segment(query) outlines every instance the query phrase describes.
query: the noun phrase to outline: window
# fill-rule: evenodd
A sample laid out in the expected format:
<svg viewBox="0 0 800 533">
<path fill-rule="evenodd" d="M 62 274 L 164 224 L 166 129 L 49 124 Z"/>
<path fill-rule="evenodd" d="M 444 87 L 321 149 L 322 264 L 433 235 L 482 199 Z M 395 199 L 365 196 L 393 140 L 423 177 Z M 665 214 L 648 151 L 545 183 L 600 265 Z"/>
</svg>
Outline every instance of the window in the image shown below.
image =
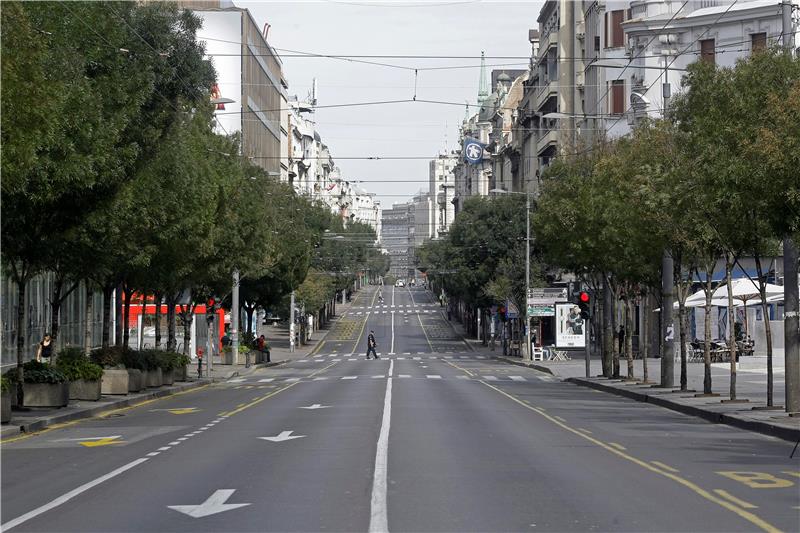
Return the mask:
<svg viewBox="0 0 800 533">
<path fill-rule="evenodd" d="M 611 86 L 610 115 L 622 115 L 625 111 L 625 84 L 624 80 L 612 80 Z"/>
<path fill-rule="evenodd" d="M 625 19 L 625 10 L 615 10 L 605 14 L 605 28 L 606 32 L 605 43 L 605 48 L 615 48 L 624 46 L 624 32 L 622 25 Z"/>
<path fill-rule="evenodd" d="M 761 33 L 757 33 L 751 34 L 751 50 L 753 53 L 767 49 L 767 34 L 764 32 Z"/>
<path fill-rule="evenodd" d="M 705 40 L 701 40 L 700 43 L 701 61 L 708 62 L 715 65 L 715 39 L 707 39 Z"/>
<path fill-rule="evenodd" d="M 594 39 L 594 50 L 596 51 L 600 51 L 601 46 L 601 40 L 600 36 L 595 36 Z"/>
</svg>

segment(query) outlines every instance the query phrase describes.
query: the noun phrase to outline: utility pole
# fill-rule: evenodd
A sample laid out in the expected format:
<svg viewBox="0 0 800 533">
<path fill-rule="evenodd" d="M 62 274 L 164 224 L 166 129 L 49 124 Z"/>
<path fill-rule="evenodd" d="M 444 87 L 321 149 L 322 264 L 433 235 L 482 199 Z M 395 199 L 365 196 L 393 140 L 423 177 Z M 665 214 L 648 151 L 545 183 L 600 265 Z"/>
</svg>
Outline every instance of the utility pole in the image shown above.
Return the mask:
<svg viewBox="0 0 800 533">
<path fill-rule="evenodd" d="M 530 318 L 527 311 L 528 307 L 527 302 L 528 293 L 530 288 L 530 209 L 531 205 L 528 183 L 526 179 L 526 255 L 525 308 L 524 307 L 526 330 L 526 347 L 524 353 L 524 359 L 530 361 L 532 357 L 531 350 L 531 337 Z"/>
<path fill-rule="evenodd" d="M 672 334 L 667 334 L 673 323 L 673 296 L 674 282 L 673 275 L 674 265 L 669 250 L 665 249 L 662 258 L 662 304 L 661 308 L 662 326 L 661 331 L 662 337 L 661 370 L 661 387 L 674 387 L 674 328 Z M 664 116 L 666 116 L 671 90 L 668 76 L 669 56 L 664 54 L 664 81 L 662 85 L 663 109 Z"/>
<path fill-rule="evenodd" d="M 233 274 L 232 299 L 231 312 L 231 325 L 230 332 L 231 346 L 232 364 L 238 364 L 239 339 L 239 333 L 238 335 L 239 325 L 240 310 L 239 301 L 239 273 L 238 269 L 234 269 Z"/>
<path fill-rule="evenodd" d="M 783 239 L 784 281 L 784 315 L 785 399 L 785 411 L 791 413 L 800 413 L 800 318 L 798 314 L 800 307 L 798 291 L 798 247 L 791 237 L 787 235 Z M 793 54 L 794 44 L 794 37 L 792 21 L 792 5 L 791 0 L 783 0 L 781 4 L 782 10 L 782 41 L 788 54 Z"/>
<path fill-rule="evenodd" d="M 295 352 L 295 293 L 294 289 L 291 293 L 290 302 L 290 326 L 289 330 L 290 342 L 290 352 Z"/>
</svg>

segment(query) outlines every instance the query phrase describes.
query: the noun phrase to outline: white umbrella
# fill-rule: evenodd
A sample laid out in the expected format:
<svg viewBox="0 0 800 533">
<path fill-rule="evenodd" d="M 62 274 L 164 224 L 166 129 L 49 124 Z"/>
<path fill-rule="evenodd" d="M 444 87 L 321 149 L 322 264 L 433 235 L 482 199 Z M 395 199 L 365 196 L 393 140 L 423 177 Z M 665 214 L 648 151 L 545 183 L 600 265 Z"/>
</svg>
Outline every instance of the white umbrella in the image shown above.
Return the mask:
<svg viewBox="0 0 800 533">
<path fill-rule="evenodd" d="M 755 281 L 744 278 L 739 278 L 731 281 L 731 295 L 734 302 L 739 302 L 746 307 L 749 304 L 761 304 L 761 296 L 758 285 Z M 772 284 L 766 284 L 765 295 L 767 299 L 779 295 L 783 295 L 784 287 Z M 728 296 L 728 292 L 727 285 L 723 285 L 714 292 L 714 297 L 727 300 Z M 745 339 L 748 333 L 747 315 L 745 313 Z"/>
</svg>

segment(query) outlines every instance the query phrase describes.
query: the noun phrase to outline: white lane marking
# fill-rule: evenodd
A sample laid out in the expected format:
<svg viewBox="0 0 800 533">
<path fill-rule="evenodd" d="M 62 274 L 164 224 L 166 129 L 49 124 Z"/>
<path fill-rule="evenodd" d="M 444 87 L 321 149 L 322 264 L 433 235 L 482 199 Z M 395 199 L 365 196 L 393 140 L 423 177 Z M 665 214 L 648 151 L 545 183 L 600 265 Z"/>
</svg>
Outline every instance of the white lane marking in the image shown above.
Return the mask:
<svg viewBox="0 0 800 533">
<path fill-rule="evenodd" d="M 172 448 L 169 446 L 165 446 L 163 447 L 158 448 L 158 451 L 166 451 Z"/>
<path fill-rule="evenodd" d="M 486 359 L 486 357 L 484 356 L 477 356 L 477 359 Z"/>
<path fill-rule="evenodd" d="M 169 508 L 187 515 L 194 518 L 200 518 L 226 511 L 250 505 L 250 503 L 230 504 L 225 503 L 235 491 L 235 489 L 221 489 L 216 491 L 202 503 L 198 505 L 180 505 L 166 506 Z"/>
<path fill-rule="evenodd" d="M 318 404 L 317 402 L 317 404 L 313 404 L 309 406 L 300 407 L 298 408 L 309 410 L 315 410 L 329 408 L 330 406 Z"/>
<path fill-rule="evenodd" d="M 30 511 L 4 524 L 0 525 L 0 530 L 7 531 L 23 523 L 63 504 L 84 492 L 135 467 L 149 459 L 145 457 L 133 461 L 111 472 L 82 485 L 44 505 Z"/>
<path fill-rule="evenodd" d="M 463 375 L 457 375 L 456 378 L 459 379 L 469 379 L 469 376 Z"/>
<path fill-rule="evenodd" d="M 240 383 L 246 381 L 246 378 L 233 378 L 235 379 L 231 379 L 227 380 L 227 383 Z"/>
<path fill-rule="evenodd" d="M 282 431 L 279 435 L 272 437 L 258 437 L 258 439 L 263 440 L 274 442 L 282 442 L 291 440 L 296 439 L 303 438 L 306 436 L 300 435 L 292 435 L 293 429 L 288 431 Z"/>
<path fill-rule="evenodd" d="M 344 380 L 352 380 L 357 379 L 358 376 L 345 376 L 340 379 Z"/>
<path fill-rule="evenodd" d="M 300 378 L 294 377 L 290 378 L 286 378 L 285 381 L 286 382 L 295 382 L 300 381 Z"/>
<path fill-rule="evenodd" d="M 329 379 L 329 377 L 316 377 L 312 380 L 315 381 L 320 381 Z"/>
<path fill-rule="evenodd" d="M 375 379 L 383 378 L 386 376 L 382 375 L 373 375 L 372 378 Z"/>
<path fill-rule="evenodd" d="M 394 311 L 392 311 L 391 314 L 391 339 L 390 354 L 394 354 L 395 350 L 394 349 L 395 336 L 394 315 Z"/>
<path fill-rule="evenodd" d="M 169 446 L 175 446 L 181 444 L 181 442 L 177 441 L 173 441 L 169 443 L 168 442 Z"/>
<path fill-rule="evenodd" d="M 381 428 L 377 444 L 371 501 L 369 533 L 381 533 L 388 532 L 387 499 L 388 450 L 391 415 L 392 378 L 388 378 L 387 383 Z"/>
<path fill-rule="evenodd" d="M 184 441 L 188 439 L 188 437 L 181 437 L 175 440 L 179 441 Z"/>
<path fill-rule="evenodd" d="M 418 361 L 416 360 L 421 360 L 421 357 L 413 357 L 413 360 Z"/>
<path fill-rule="evenodd" d="M 509 376 L 509 377 L 512 381 L 523 382 L 527 381 L 524 377 L 520 376 Z"/>
<path fill-rule="evenodd" d="M 395 359 L 400 360 L 404 360 L 407 358 L 403 357 L 398 357 Z"/>
<path fill-rule="evenodd" d="M 489 376 L 482 376 L 483 378 L 484 379 L 488 381 L 496 381 L 499 379 L 495 376 L 487 375 Z"/>
<path fill-rule="evenodd" d="M 401 378 L 411 378 L 411 375 L 405 374 L 400 374 L 396 377 Z"/>
<path fill-rule="evenodd" d="M 259 383 L 269 383 L 273 381 L 274 381 L 275 378 L 266 378 L 258 380 Z"/>
<path fill-rule="evenodd" d="M 394 360 L 390 361 L 390 366 L 387 374 L 389 378 L 391 378 L 393 373 L 393 366 Z"/>
<path fill-rule="evenodd" d="M 403 355 L 411 355 L 411 352 L 404 352 Z"/>
<path fill-rule="evenodd" d="M 151 452 L 147 454 L 145 454 L 149 457 L 153 457 L 158 455 L 162 452 Z"/>
<path fill-rule="evenodd" d="M 427 378 L 432 379 L 441 379 L 441 375 L 426 375 Z"/>
</svg>

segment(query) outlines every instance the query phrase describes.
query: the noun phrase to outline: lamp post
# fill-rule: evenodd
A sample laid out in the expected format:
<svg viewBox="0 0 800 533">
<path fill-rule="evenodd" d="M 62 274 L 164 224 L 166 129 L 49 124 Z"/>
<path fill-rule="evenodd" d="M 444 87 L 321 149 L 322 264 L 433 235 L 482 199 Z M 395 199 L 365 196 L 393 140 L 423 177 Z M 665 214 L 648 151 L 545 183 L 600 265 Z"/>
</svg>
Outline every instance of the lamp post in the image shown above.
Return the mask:
<svg viewBox="0 0 800 533">
<path fill-rule="evenodd" d="M 525 194 L 526 198 L 526 256 L 525 279 L 525 320 L 526 344 L 523 356 L 525 360 L 531 360 L 531 336 L 530 319 L 527 313 L 527 297 L 530 287 L 530 208 L 531 206 L 530 197 L 526 181 L 526 192 L 519 192 L 507 191 L 503 189 L 492 189 L 488 192 L 499 194 Z"/>
</svg>

